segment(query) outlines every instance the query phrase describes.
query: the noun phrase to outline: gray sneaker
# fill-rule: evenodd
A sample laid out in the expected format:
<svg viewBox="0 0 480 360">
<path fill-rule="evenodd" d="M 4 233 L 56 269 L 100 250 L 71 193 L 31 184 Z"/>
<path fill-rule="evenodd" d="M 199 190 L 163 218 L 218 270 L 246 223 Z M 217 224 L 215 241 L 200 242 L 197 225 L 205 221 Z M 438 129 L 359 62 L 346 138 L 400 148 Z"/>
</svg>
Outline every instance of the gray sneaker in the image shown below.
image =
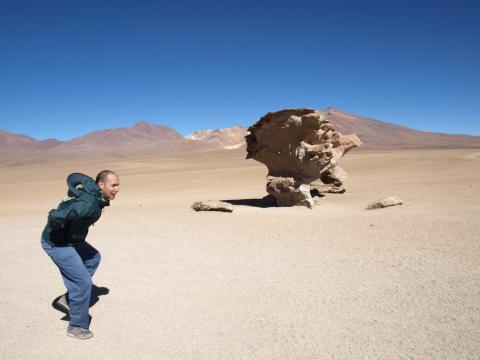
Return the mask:
<svg viewBox="0 0 480 360">
<path fill-rule="evenodd" d="M 66 294 L 63 294 L 57 301 L 57 305 L 63 310 L 67 313 L 69 313 L 69 304 L 66 297 Z"/>
<path fill-rule="evenodd" d="M 67 330 L 67 335 L 78 339 L 88 339 L 93 337 L 94 336 L 93 332 L 92 332 L 87 329 L 86 329 L 79 327 L 68 325 Z"/>
</svg>

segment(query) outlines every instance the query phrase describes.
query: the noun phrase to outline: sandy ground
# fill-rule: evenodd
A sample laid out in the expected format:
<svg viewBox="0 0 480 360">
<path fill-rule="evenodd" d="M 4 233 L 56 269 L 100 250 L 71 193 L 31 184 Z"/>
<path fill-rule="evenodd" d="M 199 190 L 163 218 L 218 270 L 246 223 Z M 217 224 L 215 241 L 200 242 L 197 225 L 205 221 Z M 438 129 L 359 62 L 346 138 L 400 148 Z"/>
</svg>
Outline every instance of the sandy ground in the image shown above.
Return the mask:
<svg viewBox="0 0 480 360">
<path fill-rule="evenodd" d="M 328 194 L 316 208 L 264 208 L 237 204 L 233 213 L 195 212 L 189 208 L 193 201 L 211 199 L 258 199 L 264 196 L 266 168 L 252 160 L 245 161 L 241 150 L 148 156 L 76 161 L 56 160 L 1 162 L 0 167 L 0 227 L 1 235 L 0 309 L 2 316 L 0 359 L 480 359 L 480 150 L 352 151 L 342 163 L 350 175 L 345 195 Z M 110 290 L 91 309 L 91 328 L 96 337 L 83 342 L 65 335 L 67 323 L 50 303 L 65 290 L 57 269 L 40 247 L 39 238 L 49 209 L 54 208 L 65 193 L 64 179 L 69 172 L 80 171 L 93 175 L 104 167 L 119 171 L 122 191 L 91 231 L 88 239 L 104 256 L 93 282 Z M 367 203 L 392 194 L 404 199 L 405 205 L 377 210 L 365 211 Z"/>
</svg>

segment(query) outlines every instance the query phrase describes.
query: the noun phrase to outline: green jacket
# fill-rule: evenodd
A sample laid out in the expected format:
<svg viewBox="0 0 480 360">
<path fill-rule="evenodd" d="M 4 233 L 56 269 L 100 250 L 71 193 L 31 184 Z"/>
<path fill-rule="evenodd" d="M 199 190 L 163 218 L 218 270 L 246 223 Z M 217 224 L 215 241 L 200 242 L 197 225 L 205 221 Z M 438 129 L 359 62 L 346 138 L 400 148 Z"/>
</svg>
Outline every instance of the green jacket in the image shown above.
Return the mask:
<svg viewBox="0 0 480 360">
<path fill-rule="evenodd" d="M 48 215 L 48 221 L 43 231 L 42 236 L 44 240 L 54 246 L 68 246 L 85 241 L 89 227 L 95 223 L 101 216 L 102 208 L 109 205 L 108 201 L 104 200 L 94 180 L 91 178 L 82 182 L 81 190 L 79 196 L 68 198 L 60 203 L 56 209 L 52 209 Z"/>
</svg>

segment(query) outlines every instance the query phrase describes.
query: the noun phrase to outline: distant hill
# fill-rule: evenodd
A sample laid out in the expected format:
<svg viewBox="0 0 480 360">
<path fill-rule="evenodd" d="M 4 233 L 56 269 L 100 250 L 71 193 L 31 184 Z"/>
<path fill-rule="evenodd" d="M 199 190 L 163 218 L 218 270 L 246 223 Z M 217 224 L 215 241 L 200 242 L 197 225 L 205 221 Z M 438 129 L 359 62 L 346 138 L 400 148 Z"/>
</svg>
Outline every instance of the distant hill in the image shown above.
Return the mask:
<svg viewBox="0 0 480 360">
<path fill-rule="evenodd" d="M 51 148 L 56 146 L 60 144 L 61 142 L 55 139 L 51 139 L 40 141 L 28 136 L 19 134 L 14 134 L 4 131 L 0 130 L 0 150 L 8 149 L 13 150 L 25 149 L 28 150 L 39 150 Z"/>
<path fill-rule="evenodd" d="M 237 125 L 231 128 L 228 128 L 212 130 L 200 130 L 195 132 L 191 135 L 186 137 L 188 139 L 206 142 L 218 146 L 226 148 L 236 148 L 246 143 L 244 138 L 247 133 L 247 129 L 241 125 Z"/>
<path fill-rule="evenodd" d="M 138 147 L 157 144 L 161 142 L 177 142 L 184 139 L 180 133 L 169 127 L 161 125 L 154 125 L 144 121 L 139 121 L 131 127 L 127 128 L 106 129 L 92 132 L 65 142 L 61 145 L 68 147 L 92 147 L 97 146 L 115 148 Z"/>
<path fill-rule="evenodd" d="M 347 113 L 335 108 L 327 108 L 325 111 L 328 120 L 332 122 L 338 131 L 343 134 L 356 134 L 363 142 L 363 148 L 463 148 L 480 147 L 480 136 L 438 133 L 421 131 L 411 128 Z M 211 143 L 220 146 L 228 148 L 231 143 L 237 142 L 236 148 L 242 145 L 244 141 L 239 142 L 247 133 L 247 129 L 241 126 L 237 126 L 233 128 L 214 130 L 201 130 L 196 132 L 187 138 Z"/>
<path fill-rule="evenodd" d="M 334 108 L 327 108 L 327 120 L 331 121 L 340 133 L 345 134 L 355 133 L 364 143 L 363 147 L 402 148 L 459 148 L 480 147 L 480 136 L 463 135 L 427 132 L 416 130 L 411 128 L 390 123 L 350 114 Z"/>
<path fill-rule="evenodd" d="M 95 131 L 68 141 L 61 141 L 54 139 L 40 141 L 28 136 L 0 131 L 0 150 L 6 156 L 10 157 L 23 152 L 32 153 L 69 154 L 100 149 L 107 151 L 126 153 L 147 151 L 152 152 L 207 150 L 214 147 L 223 147 L 229 149 L 241 147 L 244 143 L 244 137 L 247 133 L 247 129 L 239 125 L 231 128 L 211 130 L 199 130 L 185 138 L 175 130 L 167 126 L 151 124 L 145 121 L 141 121 L 128 128 L 120 128 Z M 343 135 L 354 133 L 362 140 L 364 148 L 459 148 L 480 147 L 480 136 L 449 134 L 419 131 L 411 128 L 347 113 L 335 108 L 329 108 L 325 110 L 327 117 Z M 252 119 L 252 125 L 257 119 Z"/>
<path fill-rule="evenodd" d="M 68 154 L 98 150 L 107 151 L 118 151 L 122 153 L 138 152 L 145 150 L 151 150 L 164 151 L 183 148 L 187 149 L 191 149 L 196 147 L 205 148 L 205 144 L 200 144 L 194 141 L 185 139 L 182 135 L 175 130 L 169 127 L 161 125 L 154 125 L 145 121 L 141 121 L 128 128 L 120 128 L 95 131 L 68 141 L 49 140 L 39 141 L 28 136 L 12 134 L 4 131 L 0 131 L 0 150 L 10 153 L 33 152 L 42 152 L 46 151 L 50 154 L 63 153 Z"/>
</svg>

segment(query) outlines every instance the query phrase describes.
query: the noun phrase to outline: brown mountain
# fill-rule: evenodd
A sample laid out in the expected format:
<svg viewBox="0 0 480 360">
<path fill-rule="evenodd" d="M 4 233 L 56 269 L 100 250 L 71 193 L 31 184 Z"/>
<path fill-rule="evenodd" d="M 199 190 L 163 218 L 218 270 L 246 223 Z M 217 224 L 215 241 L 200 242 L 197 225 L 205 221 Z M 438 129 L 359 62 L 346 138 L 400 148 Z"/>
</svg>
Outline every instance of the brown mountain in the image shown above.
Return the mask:
<svg viewBox="0 0 480 360">
<path fill-rule="evenodd" d="M 14 134 L 4 131 L 0 130 L 0 150 L 41 150 L 51 148 L 56 146 L 60 144 L 61 142 L 55 139 L 49 139 L 40 141 L 28 136 L 19 134 Z"/>
<path fill-rule="evenodd" d="M 154 125 L 144 121 L 140 121 L 131 127 L 127 128 L 106 129 L 92 132 L 68 141 L 49 140 L 39 141 L 28 136 L 11 134 L 7 132 L 0 132 L 0 159 L 13 159 L 19 154 L 31 155 L 35 158 L 51 158 L 79 156 L 100 151 L 99 155 L 111 154 L 117 156 L 124 156 L 128 154 L 145 153 L 157 153 L 195 151 L 209 150 L 213 148 L 212 144 L 202 143 L 186 139 L 174 129 L 161 125 Z"/>
<path fill-rule="evenodd" d="M 131 127 L 96 131 L 64 142 L 53 139 L 40 141 L 25 135 L 13 134 L 0 130 L 0 150 L 3 156 L 10 158 L 20 152 L 34 152 L 40 155 L 46 151 L 50 154 L 59 153 L 69 154 L 100 149 L 124 154 L 143 151 L 152 152 L 205 150 L 214 147 L 236 148 L 242 146 L 247 129 L 239 125 L 231 128 L 212 130 L 201 130 L 185 138 L 175 130 L 167 126 L 151 124 L 145 121 L 140 121 Z M 480 136 L 448 134 L 419 131 L 414 129 L 364 117 L 350 114 L 334 108 L 327 108 L 327 117 L 336 127 L 343 134 L 355 133 L 364 143 L 363 148 L 457 148 L 480 147 Z"/>
<path fill-rule="evenodd" d="M 64 143 L 63 146 L 92 146 L 115 147 L 128 147 L 140 145 L 147 145 L 156 144 L 160 142 L 175 142 L 183 139 L 182 135 L 175 130 L 166 126 L 160 125 L 154 125 L 145 121 L 141 121 L 128 128 L 121 128 L 101 130 L 89 133 L 83 136 L 78 137 Z"/>
<path fill-rule="evenodd" d="M 38 150 L 60 147 L 64 149 L 72 147 L 87 147 L 91 146 L 116 147 L 142 145 L 142 146 L 167 142 L 175 142 L 184 140 L 184 138 L 174 129 L 161 125 L 152 125 L 145 121 L 141 121 L 129 128 L 120 128 L 95 131 L 68 141 L 60 141 L 53 139 L 40 141 L 28 136 L 9 133 L 5 131 L 0 131 L 0 148 L 5 149 L 15 149 Z"/>
<path fill-rule="evenodd" d="M 333 123 L 340 133 L 345 134 L 355 133 L 364 143 L 363 148 L 461 148 L 480 147 L 480 136 L 463 135 L 439 133 L 421 131 L 411 128 L 347 113 L 335 108 L 326 108 L 327 119 Z M 247 129 L 241 126 L 232 128 L 215 130 L 199 130 L 187 138 L 205 142 L 209 142 L 218 146 L 229 148 L 240 146 L 243 138 L 247 133 Z M 235 146 L 234 143 L 239 144 Z"/>
<path fill-rule="evenodd" d="M 365 117 L 349 114 L 334 108 L 327 108 L 327 119 L 333 123 L 340 133 L 345 134 L 355 133 L 364 143 L 363 147 L 402 148 L 459 148 L 480 147 L 480 136 L 463 135 L 427 132 L 416 130 L 411 128 L 377 120 L 370 119 Z"/>
<path fill-rule="evenodd" d="M 210 130 L 199 130 L 195 132 L 191 135 L 186 137 L 188 139 L 205 142 L 212 144 L 216 146 L 227 148 L 236 148 L 246 143 L 244 138 L 247 133 L 247 129 L 240 125 L 236 125 L 235 127 L 229 128 Z"/>
</svg>

